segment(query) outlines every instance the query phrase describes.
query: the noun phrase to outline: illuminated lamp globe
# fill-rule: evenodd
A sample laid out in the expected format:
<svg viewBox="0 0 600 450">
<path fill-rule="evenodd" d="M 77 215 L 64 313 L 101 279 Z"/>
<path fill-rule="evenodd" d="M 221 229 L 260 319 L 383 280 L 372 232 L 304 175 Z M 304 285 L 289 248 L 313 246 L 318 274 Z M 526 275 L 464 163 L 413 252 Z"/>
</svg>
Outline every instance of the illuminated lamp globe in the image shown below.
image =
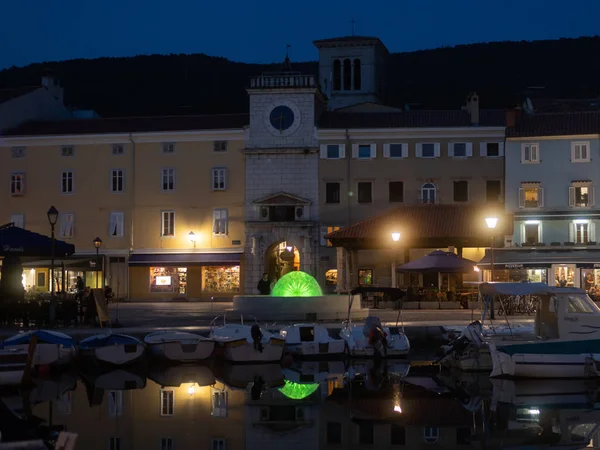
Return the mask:
<svg viewBox="0 0 600 450">
<path fill-rule="evenodd" d="M 271 293 L 271 296 L 284 297 L 305 297 L 322 296 L 322 291 L 318 283 L 315 278 L 304 272 L 298 271 L 293 271 L 288 273 L 278 280 Z"/>
<path fill-rule="evenodd" d="M 312 383 L 302 384 L 289 381 L 285 379 L 285 385 L 281 388 L 278 389 L 283 395 L 290 399 L 295 400 L 302 400 L 312 395 L 315 391 L 319 389 L 319 383 Z"/>
</svg>

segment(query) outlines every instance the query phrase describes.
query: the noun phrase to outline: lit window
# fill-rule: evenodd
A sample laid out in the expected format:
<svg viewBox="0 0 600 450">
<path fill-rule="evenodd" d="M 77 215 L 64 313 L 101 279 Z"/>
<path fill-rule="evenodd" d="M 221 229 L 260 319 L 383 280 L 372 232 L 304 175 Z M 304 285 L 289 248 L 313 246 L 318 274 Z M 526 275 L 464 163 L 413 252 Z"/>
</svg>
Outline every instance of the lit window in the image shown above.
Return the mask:
<svg viewBox="0 0 600 450">
<path fill-rule="evenodd" d="M 543 207 L 543 189 L 536 184 L 532 185 L 526 184 L 522 184 L 523 187 L 519 189 L 519 207 L 524 208 L 538 208 Z"/>
<path fill-rule="evenodd" d="M 170 416 L 174 415 L 174 390 L 161 389 L 160 394 L 160 399 L 161 405 L 160 416 Z"/>
<path fill-rule="evenodd" d="M 70 213 L 60 213 L 60 238 L 74 238 L 74 214 Z"/>
<path fill-rule="evenodd" d="M 161 236 L 166 237 L 173 237 L 175 234 L 175 211 L 162 211 L 161 230 Z"/>
<path fill-rule="evenodd" d="M 112 212 L 110 215 L 109 236 L 114 237 L 123 237 L 124 233 L 124 212 Z"/>
<path fill-rule="evenodd" d="M 224 236 L 228 235 L 228 209 L 215 209 L 213 212 L 213 234 L 219 236 Z"/>
</svg>

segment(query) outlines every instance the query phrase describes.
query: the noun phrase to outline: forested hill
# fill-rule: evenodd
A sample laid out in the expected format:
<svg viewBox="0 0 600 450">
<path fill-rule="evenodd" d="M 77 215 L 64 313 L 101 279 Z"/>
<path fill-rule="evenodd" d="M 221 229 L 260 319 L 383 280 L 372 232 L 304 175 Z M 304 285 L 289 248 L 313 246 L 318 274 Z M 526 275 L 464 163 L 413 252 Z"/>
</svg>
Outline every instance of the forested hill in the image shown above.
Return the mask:
<svg viewBox="0 0 600 450">
<path fill-rule="evenodd" d="M 410 104 L 412 109 L 455 109 L 460 107 L 470 91 L 478 91 L 484 108 L 513 106 L 528 89 L 535 86 L 539 96 L 561 98 L 597 97 L 600 92 L 600 36 L 582 38 L 527 42 L 505 42 L 465 45 L 421 51 L 391 54 L 387 68 L 387 103 L 399 107 Z M 10 68 L 0 72 L 0 88 L 40 84 L 40 75 L 46 70 L 53 71 L 64 87 L 67 105 L 96 110 L 103 117 L 118 116 L 224 113 L 247 112 L 246 88 L 250 77 L 265 71 L 276 70 L 278 66 L 238 63 L 202 54 L 172 54 L 116 58 L 82 59 L 34 64 L 21 68 Z M 292 63 L 295 71 L 317 74 L 317 62 Z"/>
</svg>

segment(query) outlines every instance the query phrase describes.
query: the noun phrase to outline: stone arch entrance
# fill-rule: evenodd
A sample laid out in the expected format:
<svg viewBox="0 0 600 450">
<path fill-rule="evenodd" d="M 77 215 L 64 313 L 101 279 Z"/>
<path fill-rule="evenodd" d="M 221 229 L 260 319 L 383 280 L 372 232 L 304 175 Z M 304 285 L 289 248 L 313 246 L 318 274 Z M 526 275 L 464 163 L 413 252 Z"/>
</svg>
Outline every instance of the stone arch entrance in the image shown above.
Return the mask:
<svg viewBox="0 0 600 450">
<path fill-rule="evenodd" d="M 272 244 L 265 250 L 264 261 L 265 272 L 267 272 L 270 280 L 276 280 L 288 273 L 292 271 L 296 271 L 300 270 L 300 265 L 301 261 L 300 256 L 300 251 L 292 242 L 284 241 Z"/>
</svg>

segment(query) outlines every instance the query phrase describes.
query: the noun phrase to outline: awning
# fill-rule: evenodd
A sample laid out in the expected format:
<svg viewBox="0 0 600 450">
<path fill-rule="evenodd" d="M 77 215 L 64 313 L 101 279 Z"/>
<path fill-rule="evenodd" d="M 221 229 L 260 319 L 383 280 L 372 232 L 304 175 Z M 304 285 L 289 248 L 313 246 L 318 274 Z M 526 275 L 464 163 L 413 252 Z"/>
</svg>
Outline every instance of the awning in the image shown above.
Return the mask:
<svg viewBox="0 0 600 450">
<path fill-rule="evenodd" d="M 581 266 L 593 265 L 600 262 L 600 249 L 563 249 L 559 250 L 553 249 L 526 249 L 494 249 L 494 267 L 498 269 L 543 268 L 548 268 L 553 264 L 575 264 Z M 485 255 L 477 265 L 480 267 L 490 266 L 490 251 L 487 249 Z"/>
<path fill-rule="evenodd" d="M 175 253 L 171 254 L 167 253 L 159 253 L 157 254 L 132 254 L 129 259 L 129 266 L 206 266 L 229 265 L 240 265 L 241 253 Z"/>
<path fill-rule="evenodd" d="M 64 264 L 65 268 L 70 269 L 95 270 L 97 265 L 95 254 L 94 256 L 82 257 L 83 258 L 55 259 L 54 262 L 54 266 L 57 270 Z M 51 267 L 52 263 L 51 259 L 24 259 L 22 262 L 22 268 L 47 268 Z M 103 255 L 99 255 L 99 262 L 101 266 Z"/>
</svg>

